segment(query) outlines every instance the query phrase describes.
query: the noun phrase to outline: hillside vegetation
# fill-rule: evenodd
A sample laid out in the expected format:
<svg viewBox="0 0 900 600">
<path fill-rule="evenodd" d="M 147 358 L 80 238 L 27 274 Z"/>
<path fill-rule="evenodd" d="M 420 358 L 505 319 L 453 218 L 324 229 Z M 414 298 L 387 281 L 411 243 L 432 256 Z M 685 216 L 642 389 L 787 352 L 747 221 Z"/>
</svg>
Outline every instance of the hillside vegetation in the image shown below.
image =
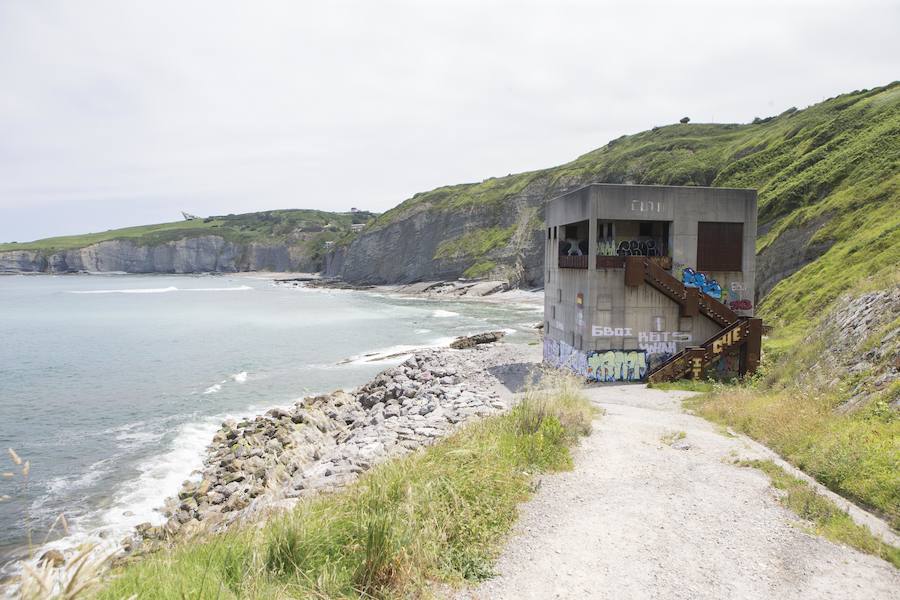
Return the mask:
<svg viewBox="0 0 900 600">
<path fill-rule="evenodd" d="M 49 238 L 23 243 L 0 243 L 0 252 L 18 250 L 32 250 L 50 253 L 81 248 L 104 241 L 127 240 L 139 245 L 154 245 L 189 237 L 215 235 L 236 243 L 259 242 L 269 244 L 314 240 L 321 243 L 327 240 L 339 240 L 351 233 L 351 224 L 364 224 L 376 215 L 369 212 L 337 213 L 314 210 L 288 209 L 239 214 L 233 214 L 158 224 L 116 229 L 103 232 Z"/>
<path fill-rule="evenodd" d="M 437 240 L 436 262 L 447 259 L 447 248 L 464 248 L 469 265 L 513 260 L 515 253 L 505 252 L 502 244 L 469 244 L 470 239 L 503 241 L 497 232 L 506 230 L 522 201 L 541 203 L 563 191 L 590 182 L 747 187 L 759 190 L 760 252 L 766 251 L 786 232 L 809 223 L 822 223 L 805 245 L 823 247 L 825 255 L 776 286 L 760 307 L 768 321 L 798 329 L 843 291 L 866 279 L 887 275 L 900 262 L 900 167 L 900 83 L 845 94 L 801 110 L 791 108 L 776 116 L 756 119 L 750 124 L 673 124 L 622 137 L 559 167 L 486 180 L 480 183 L 447 186 L 416 195 L 378 217 L 363 235 L 377 235 L 378 231 L 425 213 L 437 220 L 442 213 L 477 210 L 480 218 L 469 224 L 464 233 Z M 532 243 L 542 243 L 539 234 Z"/>
</svg>

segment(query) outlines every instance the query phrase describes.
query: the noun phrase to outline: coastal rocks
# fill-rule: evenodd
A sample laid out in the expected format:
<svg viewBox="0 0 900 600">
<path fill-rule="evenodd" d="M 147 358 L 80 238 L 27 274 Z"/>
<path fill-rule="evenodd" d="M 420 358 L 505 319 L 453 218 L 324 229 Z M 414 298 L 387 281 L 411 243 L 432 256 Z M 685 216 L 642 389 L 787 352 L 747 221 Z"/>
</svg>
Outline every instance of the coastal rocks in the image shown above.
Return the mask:
<svg viewBox="0 0 900 600">
<path fill-rule="evenodd" d="M 450 348 L 457 349 L 464 349 L 473 347 L 480 344 L 490 343 L 498 341 L 506 334 L 502 331 L 495 331 L 493 332 L 486 332 L 466 337 L 460 337 L 450 344 Z"/>
<path fill-rule="evenodd" d="M 450 433 L 469 420 L 498 413 L 508 408 L 494 388 L 497 381 L 488 370 L 521 359 L 512 346 L 488 344 L 501 338 L 502 332 L 480 334 L 465 350 L 431 349 L 422 351 L 401 364 L 384 371 L 368 383 L 350 392 L 340 391 L 304 399 L 290 406 L 276 407 L 259 416 L 241 421 L 225 421 L 215 435 L 198 478 L 185 482 L 176 497 L 169 500 L 164 511 L 167 521 L 159 527 L 146 523 L 136 527 L 136 541 L 161 540 L 192 535 L 200 530 L 217 531 L 239 520 L 255 518 L 291 506 L 301 498 L 336 491 L 355 481 L 362 473 L 380 463 L 431 444 Z"/>
<path fill-rule="evenodd" d="M 42 554 L 38 562 L 39 565 L 47 564 L 53 567 L 58 567 L 65 564 L 65 558 L 61 551 L 50 549 Z"/>
</svg>

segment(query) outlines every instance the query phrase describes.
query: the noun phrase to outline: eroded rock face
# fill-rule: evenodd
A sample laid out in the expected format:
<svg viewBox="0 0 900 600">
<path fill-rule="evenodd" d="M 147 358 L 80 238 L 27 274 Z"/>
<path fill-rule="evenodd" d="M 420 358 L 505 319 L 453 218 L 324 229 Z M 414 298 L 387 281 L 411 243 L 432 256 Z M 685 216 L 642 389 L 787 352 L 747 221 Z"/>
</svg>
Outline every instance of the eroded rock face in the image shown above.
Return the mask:
<svg viewBox="0 0 900 600">
<path fill-rule="evenodd" d="M 218 236 L 211 235 L 181 239 L 154 245 L 142 245 L 126 240 L 105 241 L 78 249 L 47 254 L 31 251 L 0 252 L 0 272 L 37 272 L 60 273 L 86 271 L 98 272 L 165 273 L 233 272 L 242 271 L 314 271 L 319 267 L 301 248 L 286 245 L 236 244 Z"/>
<path fill-rule="evenodd" d="M 840 299 L 835 308 L 825 319 L 820 330 L 806 341 L 813 344 L 821 343 L 823 348 L 818 361 L 810 371 L 817 378 L 838 386 L 846 376 L 863 375 L 848 392 L 849 399 L 838 408 L 843 412 L 852 412 L 867 406 L 872 399 L 883 395 L 894 382 L 900 380 L 900 327 L 890 325 L 900 316 L 900 285 L 888 289 Z M 891 409 L 900 411 L 900 401 L 894 400 Z"/>
<path fill-rule="evenodd" d="M 501 412 L 507 407 L 492 386 L 496 381 L 486 369 L 511 361 L 513 354 L 491 351 L 506 348 L 480 345 L 469 350 L 457 351 L 445 349 L 425 350 L 400 365 L 384 371 L 368 383 L 350 392 L 340 391 L 308 398 L 289 407 L 273 408 L 263 415 L 240 421 L 226 421 L 212 439 L 199 481 L 186 481 L 178 495 L 166 502 L 167 523 L 157 527 L 146 524 L 138 528 L 137 539 L 162 540 L 206 529 L 216 531 L 237 520 L 292 506 L 299 498 L 339 490 L 378 463 L 431 444 L 469 420 Z M 137 540 L 126 545 L 139 547 Z"/>
<path fill-rule="evenodd" d="M 452 279 L 459 277 L 476 262 L 489 261 L 497 264 L 501 270 L 514 273 L 512 284 L 540 285 L 543 281 L 544 240 L 542 227 L 535 228 L 534 221 L 543 221 L 543 204 L 564 188 L 539 178 L 514 197 L 505 200 L 500 207 L 489 203 L 450 211 L 429 210 L 427 206 L 416 210 L 380 229 L 364 230 L 334 261 L 335 267 L 328 275 L 341 275 L 345 281 L 358 284 L 385 284 Z M 484 256 L 477 257 L 465 256 L 436 258 L 441 243 L 453 240 L 475 229 L 493 227 L 518 228 L 509 243 L 490 251 Z"/>
<path fill-rule="evenodd" d="M 832 242 L 826 241 L 811 243 L 813 236 L 827 221 L 827 217 L 820 217 L 798 227 L 788 229 L 757 255 L 756 270 L 756 305 L 782 280 L 790 276 L 807 264 L 819 258 L 831 247 Z M 762 236 L 764 232 L 761 230 L 758 235 Z"/>
</svg>

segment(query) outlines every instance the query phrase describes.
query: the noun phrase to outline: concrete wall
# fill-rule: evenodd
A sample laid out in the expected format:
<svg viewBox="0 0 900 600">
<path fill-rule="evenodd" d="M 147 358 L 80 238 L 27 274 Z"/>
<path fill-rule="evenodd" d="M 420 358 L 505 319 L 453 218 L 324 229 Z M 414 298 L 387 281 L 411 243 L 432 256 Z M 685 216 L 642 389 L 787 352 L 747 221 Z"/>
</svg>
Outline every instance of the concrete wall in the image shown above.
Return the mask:
<svg viewBox="0 0 900 600">
<path fill-rule="evenodd" d="M 677 304 L 650 286 L 625 287 L 623 268 L 596 269 L 594 258 L 597 254 L 597 220 L 669 221 L 669 252 L 673 260 L 672 274 L 680 279 L 684 267 L 696 268 L 698 222 L 743 222 L 742 270 L 733 272 L 711 272 L 706 275 L 717 280 L 726 295 L 725 304 L 748 298 L 751 308 L 744 302 L 735 305 L 739 314 L 752 316 L 753 284 L 755 275 L 756 191 L 712 188 L 594 184 L 551 201 L 547 206 L 545 236 L 545 320 L 548 361 L 552 363 L 568 359 L 594 379 L 602 357 L 604 373 L 609 361 L 615 359 L 620 368 L 614 379 L 628 372 L 633 375 L 640 371 L 633 364 L 645 360 L 644 372 L 687 346 L 701 343 L 719 331 L 720 327 L 706 317 L 682 318 Z M 590 227 L 588 269 L 558 269 L 558 244 L 562 225 L 589 219 Z M 635 351 L 645 353 L 643 360 L 631 354 Z"/>
</svg>

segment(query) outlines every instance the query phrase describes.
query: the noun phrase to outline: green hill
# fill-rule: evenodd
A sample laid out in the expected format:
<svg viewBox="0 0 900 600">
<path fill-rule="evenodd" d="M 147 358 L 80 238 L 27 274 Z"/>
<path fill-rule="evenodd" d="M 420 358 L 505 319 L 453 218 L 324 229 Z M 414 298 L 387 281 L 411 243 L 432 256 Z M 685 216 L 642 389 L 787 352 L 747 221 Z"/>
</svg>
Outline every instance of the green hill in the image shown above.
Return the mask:
<svg viewBox="0 0 900 600">
<path fill-rule="evenodd" d="M 127 240 L 142 245 L 154 245 L 195 236 L 215 235 L 236 243 L 262 242 L 267 243 L 285 243 L 311 237 L 337 240 L 351 233 L 351 224 L 364 224 L 373 218 L 376 214 L 363 211 L 348 213 L 335 213 L 316 210 L 286 209 L 240 214 L 234 214 L 109 230 L 102 232 L 49 238 L 23 243 L 0 243 L 0 251 L 31 250 L 50 253 L 81 248 L 104 241 Z"/>
<path fill-rule="evenodd" d="M 461 246 L 464 267 L 514 260 L 515 253 L 508 248 L 516 230 L 510 226 L 523 201 L 540 204 L 564 190 L 590 182 L 751 187 L 759 190 L 760 237 L 757 250 L 763 253 L 786 233 L 812 223 L 818 225 L 803 245 L 823 248 L 824 254 L 783 280 L 763 299 L 760 308 L 767 320 L 779 325 L 792 325 L 818 313 L 841 293 L 867 280 L 874 285 L 891 277 L 900 262 L 900 90 L 900 82 L 882 87 L 845 94 L 801 110 L 791 108 L 776 116 L 756 119 L 750 124 L 673 124 L 617 139 L 562 166 L 466 184 L 443 187 L 417 195 L 379 216 L 365 231 L 361 239 L 426 215 L 435 221 L 450 213 L 477 213 L 477 220 L 458 237 L 435 239 L 434 260 L 438 263 L 448 255 L 447 249 Z M 474 238 L 491 240 L 490 244 L 460 243 Z"/>
</svg>

